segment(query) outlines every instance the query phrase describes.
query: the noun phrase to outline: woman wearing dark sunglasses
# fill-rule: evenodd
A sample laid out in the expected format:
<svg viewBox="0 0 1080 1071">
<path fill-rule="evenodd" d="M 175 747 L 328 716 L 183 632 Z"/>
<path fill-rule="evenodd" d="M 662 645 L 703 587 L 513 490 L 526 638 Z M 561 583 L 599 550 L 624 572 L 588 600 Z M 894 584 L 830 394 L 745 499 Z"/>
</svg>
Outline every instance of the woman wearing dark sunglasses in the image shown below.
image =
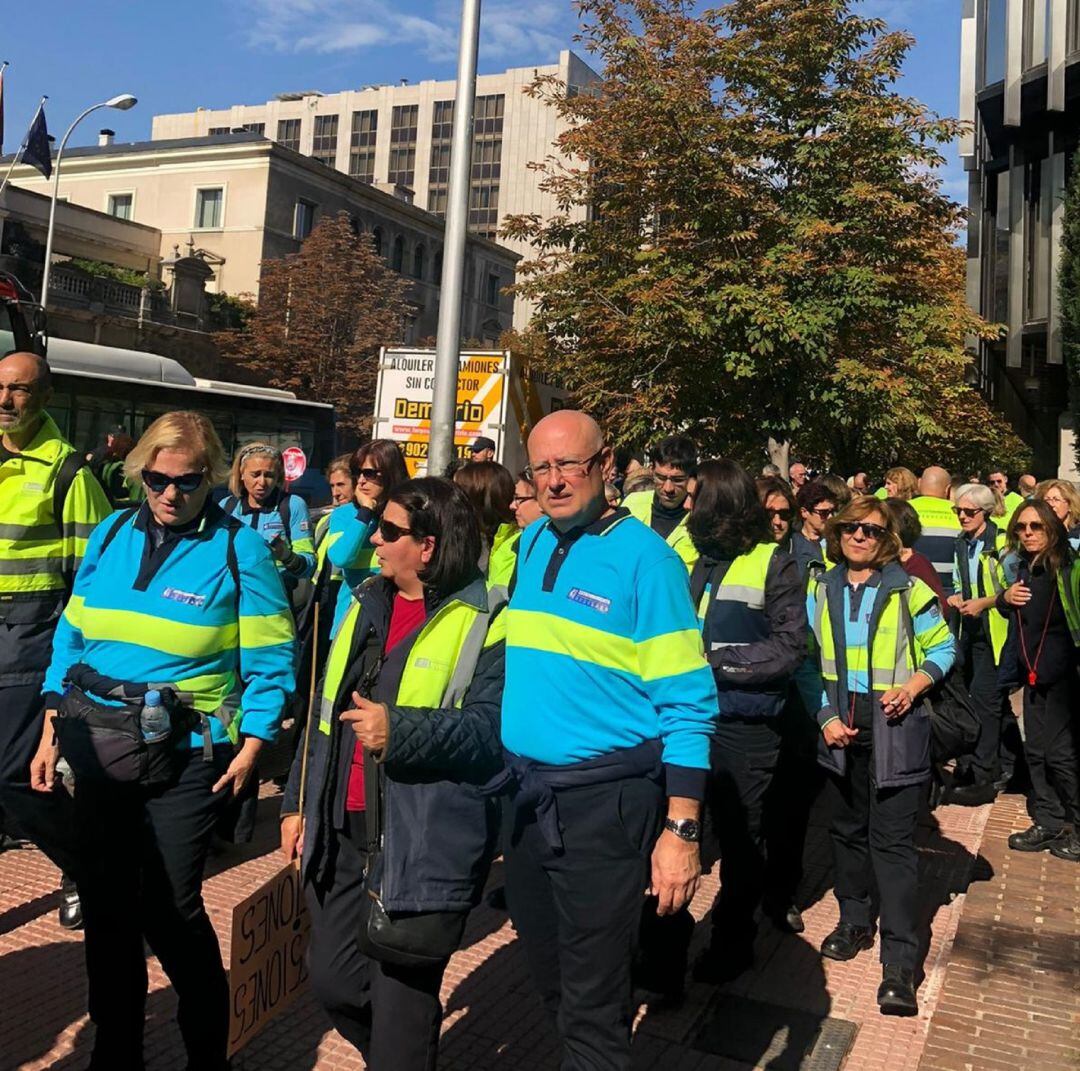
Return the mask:
<svg viewBox="0 0 1080 1071">
<path fill-rule="evenodd" d="M 883 1014 L 917 1014 L 915 973 L 918 967 L 917 898 L 918 862 L 914 839 L 920 800 L 931 771 L 929 714 L 918 700 L 951 669 L 956 647 L 934 592 L 922 581 L 909 577 L 897 561 L 902 547 L 893 521 L 875 497 L 857 495 L 826 526 L 827 554 L 836 567 L 811 583 L 807 603 L 823 690 L 807 699 L 821 729 L 818 760 L 828 772 L 833 811 L 831 828 L 840 923 L 821 945 L 824 957 L 847 961 L 874 943 L 873 884 L 876 880 L 880 909 L 882 980 L 877 999 Z"/>
<path fill-rule="evenodd" d="M 112 780 L 104 774 L 76 778 L 74 801 L 86 857 L 78 885 L 83 904 L 90 1013 L 96 1028 L 91 1068 L 112 1071 L 141 1070 L 147 980 L 144 937 L 178 994 L 178 1020 L 190 1067 L 215 1071 L 227 1067 L 228 988 L 217 939 L 201 898 L 203 870 L 215 826 L 223 811 L 251 778 L 261 746 L 274 739 L 285 705 L 295 690 L 293 621 L 275 565 L 265 540 L 210 502 L 209 493 L 225 472 L 222 447 L 213 426 L 201 413 L 173 412 L 152 423 L 125 462 L 126 474 L 141 477 L 147 496 L 142 506 L 110 516 L 94 529 L 66 612 L 57 630 L 45 687 L 56 696 L 79 663 L 101 676 L 93 682 L 101 689 L 125 684 L 133 695 L 166 688 L 190 697 L 168 710 L 172 749 L 160 784 Z M 54 779 L 58 754 L 50 721 L 30 773 L 34 787 L 45 790 Z M 81 681 L 90 698 L 112 705 L 110 696 Z"/>
<path fill-rule="evenodd" d="M 310 961 L 313 989 L 340 1033 L 360 1051 L 374 1071 L 430 1071 L 436 1064 L 441 1013 L 439 990 L 449 953 L 484 885 L 495 842 L 497 807 L 478 790 L 503 765 L 499 729 L 504 659 L 502 598 L 491 600 L 478 565 L 481 532 L 465 492 L 448 481 L 426 477 L 401 483 L 389 496 L 373 540 L 381 574 L 366 581 L 348 611 L 329 655 L 318 728 L 310 737 L 307 790 L 303 818 L 297 813 L 302 756 L 295 759 L 283 802 L 282 849 L 289 860 L 299 853 L 312 922 Z M 427 965 L 396 965 L 376 949 L 357 943 L 357 933 L 368 932 L 362 910 L 374 893 L 392 920 L 406 913 L 437 913 L 444 947 Z"/>
<path fill-rule="evenodd" d="M 395 441 L 374 440 L 359 447 L 352 456 L 350 466 L 355 483 L 354 501 L 338 506 L 331 514 L 327 539 L 327 557 L 333 566 L 341 570 L 344 578 L 338 592 L 331 637 L 336 634 L 353 599 L 354 590 L 368 577 L 378 571 L 372 537 L 388 497 L 396 486 L 408 479 L 408 472 L 400 448 Z"/>
<path fill-rule="evenodd" d="M 766 513 L 769 522 L 772 541 L 786 550 L 790 549 L 792 526 L 798 513 L 794 494 L 789 484 L 779 477 L 760 477 L 755 481 L 758 497 Z"/>
<path fill-rule="evenodd" d="M 1009 739 L 1014 720 L 1006 694 L 998 682 L 998 671 L 1008 630 L 1008 620 L 995 609 L 996 598 L 1006 585 L 1004 562 L 1008 553 L 1006 533 L 992 518 L 998 499 L 987 485 L 967 482 L 954 491 L 954 512 L 962 529 L 955 542 L 954 574 L 957 592 L 947 598 L 959 621 L 958 636 L 964 682 L 980 720 L 981 730 L 974 754 L 958 759 L 956 769 L 957 787 L 950 792 L 947 802 L 976 806 L 994 799 L 998 785 L 1008 781 L 1014 771 L 1017 748 L 1001 745 Z"/>
<path fill-rule="evenodd" d="M 1005 687 L 1022 686 L 1026 757 L 1033 790 L 1029 805 L 1033 826 L 1009 837 L 1009 846 L 1016 851 L 1047 851 L 1062 859 L 1080 863 L 1080 777 L 1077 712 L 1080 695 L 1077 684 L 1078 650 L 1080 646 L 1080 561 L 1070 548 L 1066 529 L 1047 501 L 1033 498 L 1017 509 L 1008 527 L 1008 544 L 1020 555 L 1019 579 L 997 597 L 997 609 L 1009 617 L 1009 638 L 1002 661 L 1000 680 Z"/>
<path fill-rule="evenodd" d="M 718 690 L 719 716 L 712 743 L 708 803 L 721 854 L 721 891 L 711 919 L 711 940 L 695 967 L 695 979 L 717 983 L 733 979 L 751 966 L 756 926 L 755 917 L 764 892 L 764 800 L 773 778 L 781 747 L 780 718 L 792 676 L 806 655 L 803 585 L 794 560 L 773 538 L 768 514 L 752 478 L 733 460 L 713 460 L 700 464 L 688 531 L 699 556 L 691 574 L 691 591 L 702 625 L 705 650 Z M 777 906 L 781 920 L 792 910 L 791 900 Z"/>
</svg>

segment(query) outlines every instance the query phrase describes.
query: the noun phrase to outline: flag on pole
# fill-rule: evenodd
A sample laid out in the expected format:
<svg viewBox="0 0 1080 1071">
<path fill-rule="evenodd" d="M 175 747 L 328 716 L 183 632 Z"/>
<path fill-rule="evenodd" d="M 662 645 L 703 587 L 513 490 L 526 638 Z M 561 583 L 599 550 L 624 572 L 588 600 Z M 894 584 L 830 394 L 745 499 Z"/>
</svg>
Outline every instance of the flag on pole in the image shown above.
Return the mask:
<svg viewBox="0 0 1080 1071">
<path fill-rule="evenodd" d="M 39 170 L 47 180 L 52 174 L 51 149 L 44 110 L 43 102 L 35 116 L 27 133 L 22 154 L 22 162 L 29 164 Z"/>
</svg>

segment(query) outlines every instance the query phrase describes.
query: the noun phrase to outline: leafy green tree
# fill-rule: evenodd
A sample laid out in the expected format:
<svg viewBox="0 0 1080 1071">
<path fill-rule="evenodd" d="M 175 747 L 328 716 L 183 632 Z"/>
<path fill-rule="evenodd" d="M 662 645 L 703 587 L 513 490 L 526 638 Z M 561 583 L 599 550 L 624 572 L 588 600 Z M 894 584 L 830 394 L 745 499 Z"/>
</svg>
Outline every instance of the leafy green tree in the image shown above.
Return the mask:
<svg viewBox="0 0 1080 1071">
<path fill-rule="evenodd" d="M 847 471 L 889 462 L 957 464 L 966 431 L 955 423 L 959 412 L 989 432 L 995 455 L 1024 452 L 1021 444 L 963 381 L 966 338 L 993 334 L 966 306 L 956 237 L 963 211 L 940 191 L 941 148 L 957 135 L 959 123 L 938 117 L 894 88 L 912 38 L 853 12 L 850 0 L 738 0 L 702 13 L 683 0 L 579 0 L 584 44 L 603 61 L 604 77 L 594 92 L 571 95 L 552 78 L 539 78 L 530 89 L 571 122 L 558 141 L 563 155 L 536 164 L 560 209 L 556 217 L 520 216 L 506 222 L 506 235 L 531 241 L 536 255 L 521 268 L 520 293 L 535 303 L 533 330 L 546 337 L 548 366 L 621 441 L 644 441 L 669 430 L 688 430 L 710 451 L 760 457 L 766 443 L 774 460 L 785 466 L 791 442 Z"/>
</svg>

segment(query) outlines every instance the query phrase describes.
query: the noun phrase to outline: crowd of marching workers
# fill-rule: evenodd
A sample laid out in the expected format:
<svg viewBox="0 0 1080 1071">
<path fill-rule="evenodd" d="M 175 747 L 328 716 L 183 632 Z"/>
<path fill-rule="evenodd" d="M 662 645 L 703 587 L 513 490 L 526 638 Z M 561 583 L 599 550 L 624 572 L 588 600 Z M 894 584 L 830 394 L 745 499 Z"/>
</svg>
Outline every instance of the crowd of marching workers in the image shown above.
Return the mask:
<svg viewBox="0 0 1080 1071">
<path fill-rule="evenodd" d="M 1001 470 L 957 480 L 941 467 L 890 469 L 875 493 L 865 473 L 815 476 L 802 462 L 755 477 L 731 459 L 705 459 L 687 436 L 663 438 L 642 459 L 612 448 L 588 414 L 564 409 L 541 419 L 528 438 L 528 468 L 514 475 L 493 460 L 495 443 L 481 438 L 449 477 L 410 478 L 397 444 L 375 439 L 329 466 L 334 508 L 314 522 L 304 500 L 287 492 L 278 450 L 250 442 L 229 462 L 212 424 L 197 412 L 169 412 L 153 422 L 102 482 L 49 418 L 50 372 L 44 359 L 21 352 L 0 359 L 0 797 L 6 835 L 29 837 L 64 873 L 61 923 L 84 930 L 94 1070 L 142 1069 L 148 945 L 174 986 L 189 1069 L 227 1068 L 228 982 L 200 888 L 214 833 L 242 835 L 266 757 L 285 734 L 296 748 L 282 782 L 281 852 L 298 863 L 311 918 L 310 984 L 336 1029 L 378 1071 L 437 1066 L 443 973 L 500 852 L 506 885 L 488 896 L 509 912 L 538 992 L 558 1031 L 565 1071 L 629 1068 L 633 1016 L 640 1002 L 678 1003 L 687 979 L 722 985 L 752 967 L 759 923 L 799 934 L 806 817 L 820 796 L 829 818 L 839 921 L 820 953 L 844 961 L 880 944 L 882 1014 L 917 1013 L 921 949 L 915 832 L 920 813 L 940 802 L 983 804 L 1003 790 L 1027 792 L 1032 823 L 1009 847 L 1080 862 L 1080 774 L 1076 747 L 1080 585 L 1080 497 L 1070 482 L 1022 476 L 1014 492 Z M 722 877 L 702 954 L 689 964 L 690 913 L 705 859 Z"/>
</svg>

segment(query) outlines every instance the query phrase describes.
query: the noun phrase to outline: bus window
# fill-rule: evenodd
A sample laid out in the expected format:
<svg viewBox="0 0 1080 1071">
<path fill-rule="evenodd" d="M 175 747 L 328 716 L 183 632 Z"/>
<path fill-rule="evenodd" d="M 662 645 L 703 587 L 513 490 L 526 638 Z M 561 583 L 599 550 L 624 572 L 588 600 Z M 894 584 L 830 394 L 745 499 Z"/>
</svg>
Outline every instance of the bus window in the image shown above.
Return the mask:
<svg viewBox="0 0 1080 1071">
<path fill-rule="evenodd" d="M 129 404 L 125 401 L 110 401 L 103 398 L 91 396 L 84 396 L 79 399 L 74 414 L 72 433 L 70 440 L 77 450 L 90 452 L 102 444 L 108 431 L 117 426 L 127 429 L 131 428 L 131 414 Z"/>
</svg>

